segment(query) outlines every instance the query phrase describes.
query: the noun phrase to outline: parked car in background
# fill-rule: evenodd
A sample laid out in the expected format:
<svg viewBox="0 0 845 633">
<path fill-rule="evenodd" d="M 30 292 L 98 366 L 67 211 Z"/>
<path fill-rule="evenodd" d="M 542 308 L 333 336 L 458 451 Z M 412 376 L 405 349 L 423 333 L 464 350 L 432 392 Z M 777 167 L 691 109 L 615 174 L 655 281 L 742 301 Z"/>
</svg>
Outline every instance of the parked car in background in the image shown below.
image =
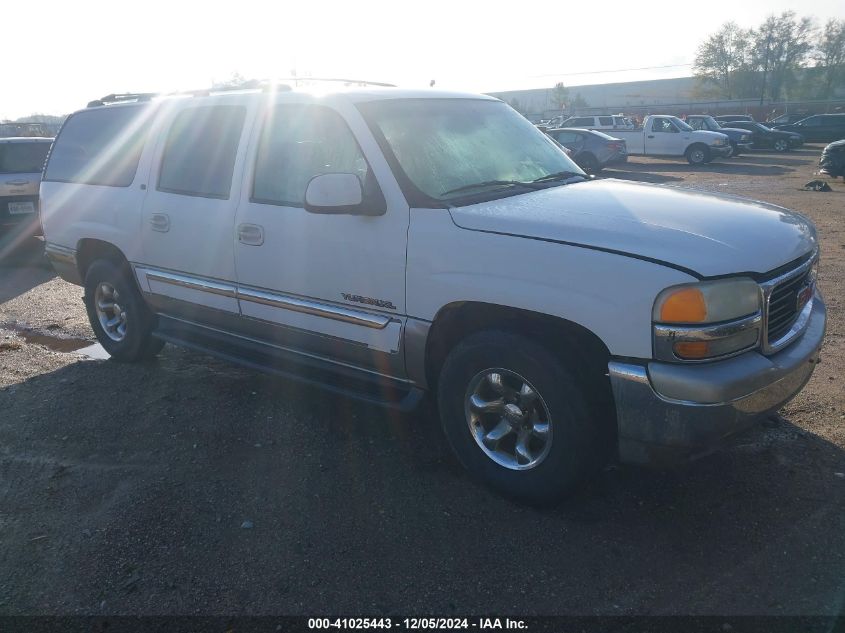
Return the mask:
<svg viewBox="0 0 845 633">
<path fill-rule="evenodd" d="M 589 173 L 598 173 L 604 168 L 611 165 L 625 163 L 628 155 L 625 141 L 608 135 L 599 131 L 573 128 L 550 129 L 546 133 L 568 150 L 571 158 L 583 169 Z"/>
<path fill-rule="evenodd" d="M 820 169 L 820 173 L 826 175 L 833 177 L 842 176 L 845 181 L 845 139 L 831 143 L 826 146 L 821 155 L 819 163 Z"/>
<path fill-rule="evenodd" d="M 739 156 L 742 152 L 750 150 L 752 145 L 751 134 L 748 130 L 738 128 L 730 127 L 730 124 L 726 122 L 724 127 L 710 115 L 687 115 L 684 120 L 689 126 L 696 130 L 704 130 L 723 133 L 728 136 L 733 156 Z"/>
<path fill-rule="evenodd" d="M 372 402 L 408 408 L 432 391 L 446 438 L 462 464 L 476 477 L 508 495 L 538 503 L 556 500 L 615 458 L 630 462 L 685 460 L 716 447 L 725 438 L 762 420 L 801 390 L 816 366 L 825 327 L 825 305 L 815 286 L 818 255 L 817 232 L 808 218 L 771 204 L 627 181 L 590 179 L 556 144 L 503 102 L 486 96 L 437 91 L 379 88 L 308 91 L 295 89 L 233 92 L 91 106 L 68 117 L 51 151 L 41 189 L 46 252 L 61 277 L 84 287 L 84 302 L 93 331 L 109 356 L 128 363 L 151 358 L 167 341 Z M 698 144 L 726 136 L 711 132 L 681 131 L 665 133 Z M 91 400 L 112 395 L 108 386 Z"/>
<path fill-rule="evenodd" d="M 769 127 L 780 125 L 792 124 L 807 118 L 812 114 L 805 112 L 803 113 L 791 113 L 783 114 L 777 117 L 770 119 L 765 122 L 765 125 Z"/>
<path fill-rule="evenodd" d="M 666 115 L 649 115 L 644 119 L 642 128 L 631 130 L 615 130 L 613 134 L 626 142 L 628 155 L 665 156 L 684 156 L 690 164 L 697 165 L 707 163 L 716 158 L 725 158 L 730 156 L 732 152 L 728 136 L 720 132 L 695 130 L 677 117 Z"/>
<path fill-rule="evenodd" d="M 632 129 L 635 127 L 628 118 L 620 115 L 604 115 L 600 116 L 582 116 L 570 117 L 561 121 L 557 127 L 562 128 L 581 128 L 601 130 Z"/>
<path fill-rule="evenodd" d="M 753 122 L 754 120 L 751 115 L 718 115 L 713 117 L 715 120 L 721 122 L 729 122 L 740 121 Z"/>
<path fill-rule="evenodd" d="M 823 142 L 827 143 L 845 139 L 845 114 L 821 114 L 811 116 L 795 123 L 777 126 L 777 130 L 799 133 L 807 142 Z"/>
<path fill-rule="evenodd" d="M 783 152 L 798 148 L 803 144 L 804 139 L 800 134 L 778 130 L 774 130 L 756 122 L 749 122 L 737 121 L 729 123 L 733 127 L 740 128 L 751 132 L 752 149 L 773 149 L 779 152 Z"/>
<path fill-rule="evenodd" d="M 0 256 L 27 238 L 38 234 L 40 230 L 37 213 L 38 207 L 39 186 L 43 167 L 53 139 L 41 137 L 13 137 L 0 139 Z"/>
</svg>

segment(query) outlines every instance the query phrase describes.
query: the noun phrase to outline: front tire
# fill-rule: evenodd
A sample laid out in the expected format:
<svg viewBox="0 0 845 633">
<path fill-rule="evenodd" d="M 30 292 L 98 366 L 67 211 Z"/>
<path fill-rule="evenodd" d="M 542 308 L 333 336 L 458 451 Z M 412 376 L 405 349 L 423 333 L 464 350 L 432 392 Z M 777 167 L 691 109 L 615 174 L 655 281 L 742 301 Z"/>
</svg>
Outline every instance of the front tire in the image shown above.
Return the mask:
<svg viewBox="0 0 845 633">
<path fill-rule="evenodd" d="M 602 424 L 594 419 L 583 382 L 558 358 L 547 349 L 519 335 L 501 331 L 486 331 L 472 335 L 456 346 L 448 356 L 440 374 L 438 386 L 438 405 L 444 432 L 458 459 L 471 474 L 498 491 L 529 503 L 542 504 L 557 500 L 570 492 L 589 475 L 603 465 L 607 455 L 602 449 Z"/>
<path fill-rule="evenodd" d="M 686 150 L 685 157 L 689 164 L 697 166 L 709 162 L 710 158 L 710 153 L 708 147 L 701 145 L 693 145 Z"/>
<path fill-rule="evenodd" d="M 151 336 L 157 322 L 155 316 L 150 312 L 134 283 L 120 267 L 108 260 L 95 260 L 87 270 L 84 282 L 84 301 L 90 324 L 99 342 L 114 360 L 125 362 L 136 362 L 152 358 L 162 349 L 164 342 Z"/>
</svg>

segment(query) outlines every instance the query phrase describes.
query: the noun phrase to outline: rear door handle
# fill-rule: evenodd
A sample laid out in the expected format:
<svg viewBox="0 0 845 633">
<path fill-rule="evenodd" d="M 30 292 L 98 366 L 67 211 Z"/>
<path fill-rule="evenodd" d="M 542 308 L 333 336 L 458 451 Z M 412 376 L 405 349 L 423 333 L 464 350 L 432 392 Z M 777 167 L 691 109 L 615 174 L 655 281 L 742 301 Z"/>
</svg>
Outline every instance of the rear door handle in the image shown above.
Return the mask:
<svg viewBox="0 0 845 633">
<path fill-rule="evenodd" d="M 170 228 L 170 220 L 168 215 L 163 213 L 153 213 L 150 219 L 150 223 L 153 230 L 159 232 L 168 232 Z"/>
<path fill-rule="evenodd" d="M 237 229 L 238 241 L 244 245 L 255 246 L 261 246 L 264 242 L 264 230 L 262 226 L 248 223 L 244 223 L 239 225 Z"/>
<path fill-rule="evenodd" d="M 18 180 L 14 180 L 6 181 L 7 186 L 8 185 L 17 186 L 21 186 L 26 185 L 30 183 L 30 181 L 21 179 L 16 179 Z"/>
<path fill-rule="evenodd" d="M 655 138 L 654 135 L 649 135 L 646 137 L 651 139 Z"/>
</svg>

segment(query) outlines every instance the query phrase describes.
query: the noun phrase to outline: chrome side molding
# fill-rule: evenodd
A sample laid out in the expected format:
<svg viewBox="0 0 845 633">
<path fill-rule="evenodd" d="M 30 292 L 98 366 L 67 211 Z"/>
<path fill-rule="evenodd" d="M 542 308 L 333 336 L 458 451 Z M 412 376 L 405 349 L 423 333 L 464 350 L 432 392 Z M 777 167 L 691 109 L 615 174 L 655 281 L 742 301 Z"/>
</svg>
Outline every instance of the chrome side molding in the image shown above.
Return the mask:
<svg viewBox="0 0 845 633">
<path fill-rule="evenodd" d="M 136 269 L 145 275 L 148 280 L 155 281 L 181 287 L 277 308 L 321 317 L 379 330 L 386 328 L 393 318 L 389 316 L 361 311 L 284 294 L 274 293 L 251 288 L 239 287 L 235 285 L 142 267 Z"/>
</svg>

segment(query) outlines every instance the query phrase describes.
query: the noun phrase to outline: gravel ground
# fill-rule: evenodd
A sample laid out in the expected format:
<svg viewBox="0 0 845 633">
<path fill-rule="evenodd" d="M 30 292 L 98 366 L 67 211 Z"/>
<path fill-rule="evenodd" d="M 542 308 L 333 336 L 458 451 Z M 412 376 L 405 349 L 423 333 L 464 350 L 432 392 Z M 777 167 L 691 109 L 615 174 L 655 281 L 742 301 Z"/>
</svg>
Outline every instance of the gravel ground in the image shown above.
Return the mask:
<svg viewBox="0 0 845 633">
<path fill-rule="evenodd" d="M 94 341 L 80 301 L 81 290 L 53 277 L 34 256 L 4 263 L 0 275 L 0 614 L 521 614 L 841 614 L 845 592 L 845 415 L 843 313 L 845 183 L 834 183 L 832 194 L 799 190 L 811 178 L 819 150 L 807 149 L 784 156 L 760 153 L 713 164 L 697 171 L 680 162 L 636 159 L 610 176 L 748 195 L 799 210 L 817 222 L 823 249 L 821 284 L 831 313 L 822 363 L 805 390 L 774 419 L 737 438 L 732 447 L 681 469 L 658 472 L 628 468 L 607 470 L 576 497 L 553 509 L 535 510 L 504 500 L 469 480 L 451 458 L 428 404 L 412 415 L 400 415 L 303 388 L 168 345 L 154 364 L 126 366 L 50 349 L 76 347 Z"/>
</svg>

